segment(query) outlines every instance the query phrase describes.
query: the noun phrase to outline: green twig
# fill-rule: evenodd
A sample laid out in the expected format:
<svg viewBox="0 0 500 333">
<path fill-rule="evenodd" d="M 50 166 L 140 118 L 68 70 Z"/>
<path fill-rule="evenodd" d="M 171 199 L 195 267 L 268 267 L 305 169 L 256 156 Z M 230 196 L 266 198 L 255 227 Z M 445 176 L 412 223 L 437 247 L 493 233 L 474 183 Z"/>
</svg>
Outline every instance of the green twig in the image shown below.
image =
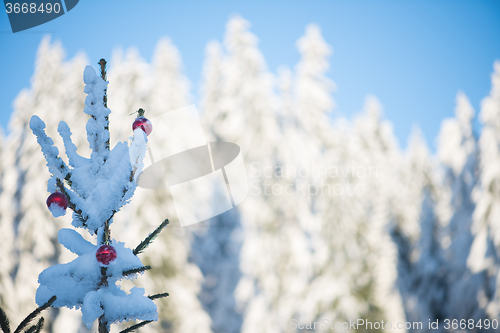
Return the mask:
<svg viewBox="0 0 500 333">
<path fill-rule="evenodd" d="M 0 308 L 0 327 L 4 333 L 10 333 L 10 324 L 8 318 L 6 314 L 3 310 L 4 309 Z"/>
<path fill-rule="evenodd" d="M 137 273 L 143 272 L 147 270 L 151 269 L 151 266 L 147 265 L 148 266 L 144 266 L 132 269 L 125 271 L 123 271 L 122 275 L 125 276 Z"/>
<path fill-rule="evenodd" d="M 148 324 L 152 322 L 152 320 L 148 320 L 132 326 L 126 329 L 119 332 L 120 333 L 127 333 L 132 332 L 137 329 Z"/>
<path fill-rule="evenodd" d="M 142 253 L 144 249 L 148 247 L 149 245 L 154 239 L 161 231 L 161 230 L 169 224 L 169 220 L 165 219 L 160 225 L 134 249 L 133 254 L 136 255 Z"/>
<path fill-rule="evenodd" d="M 76 206 L 71 200 L 67 190 L 66 189 L 62 181 L 58 178 L 57 177 L 56 184 L 59 189 L 66 197 L 68 201 L 68 206 L 77 214 L 78 218 L 82 223 L 83 227 L 87 227 L 86 224 L 87 218 L 84 218 L 83 215 L 82 211 L 76 207 Z"/>
<path fill-rule="evenodd" d="M 138 117 L 140 117 L 144 116 L 144 114 L 146 110 L 145 110 L 141 108 L 138 109 L 140 110 L 135 111 L 129 115 L 132 115 L 136 113 L 138 114 Z"/>
<path fill-rule="evenodd" d="M 44 319 L 45 318 L 41 317 L 37 324 L 30 327 L 25 333 L 39 333 L 43 327 L 44 323 Z"/>
<path fill-rule="evenodd" d="M 148 298 L 152 300 L 161 298 L 168 297 L 169 295 L 169 293 L 158 293 L 160 294 L 156 294 L 148 296 Z"/>
<path fill-rule="evenodd" d="M 20 324 L 14 332 L 14 333 L 18 333 L 32 320 L 39 314 L 44 310 L 51 306 L 55 301 L 57 296 L 53 295 L 46 303 L 39 307 L 27 316 Z"/>
</svg>

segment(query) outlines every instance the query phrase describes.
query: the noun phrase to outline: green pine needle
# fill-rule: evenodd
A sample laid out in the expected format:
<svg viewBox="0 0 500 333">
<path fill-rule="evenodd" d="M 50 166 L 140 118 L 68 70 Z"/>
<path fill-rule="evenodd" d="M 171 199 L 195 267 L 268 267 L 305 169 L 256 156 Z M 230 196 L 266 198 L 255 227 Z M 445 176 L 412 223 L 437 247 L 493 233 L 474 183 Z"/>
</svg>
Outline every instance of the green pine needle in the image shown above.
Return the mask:
<svg viewBox="0 0 500 333">
<path fill-rule="evenodd" d="M 45 318 L 41 317 L 37 324 L 30 327 L 25 333 L 39 333 L 43 327 L 44 323 L 44 319 Z"/>
<path fill-rule="evenodd" d="M 160 225 L 134 249 L 133 254 L 136 255 L 142 253 L 152 242 L 158 235 L 164 227 L 165 227 L 169 224 L 169 220 L 165 219 Z"/>
<path fill-rule="evenodd" d="M 143 272 L 152 268 L 148 265 L 146 266 L 139 267 L 125 271 L 123 271 L 122 275 L 125 276 L 137 273 Z"/>
<path fill-rule="evenodd" d="M 8 318 L 6 314 L 2 308 L 0 308 L 0 327 L 4 333 L 10 333 L 10 324 Z"/>
<path fill-rule="evenodd" d="M 152 300 L 161 298 L 166 297 L 170 296 L 169 295 L 169 293 L 158 293 L 160 294 L 156 294 L 148 296 L 148 298 Z"/>
<path fill-rule="evenodd" d="M 27 316 L 21 323 L 14 332 L 14 333 L 18 333 L 27 326 L 27 324 L 37 316 L 44 310 L 51 306 L 55 301 L 57 296 L 53 295 L 46 303 L 39 307 Z"/>
<path fill-rule="evenodd" d="M 132 326 L 126 329 L 119 332 L 120 333 L 128 333 L 132 332 L 137 329 L 148 324 L 152 322 L 152 320 L 148 320 Z"/>
</svg>

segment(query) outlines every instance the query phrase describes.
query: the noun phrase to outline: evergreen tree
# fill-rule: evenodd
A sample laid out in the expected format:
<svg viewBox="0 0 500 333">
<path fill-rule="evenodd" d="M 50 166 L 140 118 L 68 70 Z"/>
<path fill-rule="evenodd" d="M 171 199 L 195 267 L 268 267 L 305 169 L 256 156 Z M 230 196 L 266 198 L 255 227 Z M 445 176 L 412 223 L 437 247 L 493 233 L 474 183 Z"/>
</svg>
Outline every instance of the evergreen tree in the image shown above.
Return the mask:
<svg viewBox="0 0 500 333">
<path fill-rule="evenodd" d="M 68 164 L 61 159 L 52 139 L 45 132 L 46 125 L 37 115 L 32 116 L 29 123 L 30 128 L 36 136 L 51 174 L 47 188 L 52 193 L 47 200 L 47 206 L 54 217 L 64 216 L 68 207 L 73 210 L 72 225 L 77 228 L 87 229 L 90 235 L 97 237 L 97 245 L 84 239 L 79 233 L 72 229 L 61 229 L 58 233 L 58 242 L 79 257 L 70 262 L 47 267 L 39 276 L 36 301 L 42 308 L 48 305 L 55 307 L 81 308 L 84 322 L 89 329 L 97 318 L 99 333 L 107 333 L 113 323 L 139 319 L 144 321 L 128 329 L 138 328 L 158 319 L 157 307 L 152 300 L 169 295 L 165 293 L 144 297 L 145 290 L 133 287 L 128 295 L 115 283 L 124 278 L 130 278 L 151 268 L 143 265 L 138 257 L 162 229 L 169 223 L 166 219 L 154 231 L 132 250 L 110 236 L 110 228 L 115 214 L 130 201 L 137 186 L 136 180 L 143 167 L 143 161 L 146 151 L 146 137 L 151 131 L 151 123 L 142 116 L 142 110 L 134 123 L 134 134 L 130 144 L 123 142 L 117 143 L 111 150 L 109 139 L 109 125 L 106 90 L 107 86 L 105 65 L 107 61 L 100 59 L 101 77 L 97 75 L 91 66 L 85 67 L 84 76 L 86 98 L 84 112 L 89 116 L 86 127 L 88 143 L 92 152 L 89 158 L 78 155 L 67 123 L 61 121 L 57 129 L 64 143 Z M 34 331 L 39 332 L 41 327 L 39 322 Z"/>
<path fill-rule="evenodd" d="M 212 320 L 212 328 L 214 332 L 227 333 L 233 333 L 240 332 L 242 320 L 241 315 L 237 308 L 234 292 L 241 275 L 239 268 L 239 261 L 242 231 L 238 210 L 234 208 L 203 223 L 193 226 L 193 238 L 191 248 L 191 258 L 199 266 L 204 277 L 204 282 L 200 295 L 200 299 Z M 223 92 L 223 81 L 226 77 L 222 69 L 224 64 L 219 43 L 211 42 L 206 49 L 206 59 L 203 70 L 203 80 L 201 90 L 201 104 L 204 115 L 203 122 L 208 129 L 208 136 L 217 141 L 224 141 L 224 134 L 211 131 L 209 126 L 220 121 L 219 104 L 224 97 Z"/>
<path fill-rule="evenodd" d="M 482 292 L 478 297 L 479 306 L 483 307 L 490 318 L 500 318 L 500 301 L 497 287 L 499 278 L 498 269 L 500 260 L 498 250 L 500 243 L 499 223 L 500 219 L 500 174 L 497 169 L 500 163 L 500 62 L 496 61 L 494 65 L 494 72 L 492 76 L 492 86 L 490 94 L 482 100 L 481 105 L 480 119 L 484 125 L 479 140 L 479 164 L 480 172 L 479 181 L 473 192 L 473 198 L 476 205 L 473 215 L 472 230 L 474 237 L 470 253 L 467 260 L 468 265 L 474 273 L 484 272 L 487 279 Z"/>
<path fill-rule="evenodd" d="M 338 157 L 333 141 L 340 136 L 332 132 L 332 122 L 329 115 L 334 106 L 332 95 L 334 84 L 326 75 L 329 68 L 328 58 L 331 53 L 331 48 L 322 37 L 319 27 L 310 24 L 306 29 L 305 34 L 296 44 L 301 56 L 293 74 L 285 69 L 281 71 L 280 79 L 281 105 L 280 113 L 283 136 L 283 142 L 279 154 L 282 171 L 275 181 L 282 189 L 292 185 L 292 194 L 284 193 L 278 197 L 281 202 L 286 201 L 287 205 L 275 204 L 278 219 L 283 218 L 277 231 L 280 244 L 276 265 L 280 269 L 277 273 L 280 292 L 277 296 L 276 309 L 282 329 L 289 329 L 288 321 L 292 318 L 307 322 L 318 320 L 332 315 L 331 302 L 338 294 L 338 280 L 331 268 L 331 259 L 328 253 L 330 242 L 324 240 L 328 222 L 323 213 L 330 195 L 323 192 L 322 184 L 328 183 L 327 174 L 323 172 Z"/>
<path fill-rule="evenodd" d="M 199 93 L 200 97 L 200 105 L 203 116 L 202 121 L 207 137 L 211 141 L 224 141 L 220 138 L 214 136 L 218 134 L 211 130 L 211 126 L 223 120 L 220 113 L 221 103 L 223 100 L 223 68 L 224 64 L 222 47 L 219 42 L 211 41 L 208 44 L 205 50 L 205 58 L 202 75 L 202 80 Z"/>
<path fill-rule="evenodd" d="M 12 259 L 14 244 L 14 231 L 11 224 L 5 217 L 4 219 L 3 209 L 0 209 L 0 249 L 5 255 L 0 258 L 0 265 L 2 269 L 0 272 L 0 307 L 10 312 L 11 308 L 10 300 L 14 298 L 13 289 L 13 282 L 10 273 L 15 263 Z M 0 129 L 0 203 L 4 209 L 3 203 L 5 202 L 3 193 L 4 189 L 4 174 L 6 169 L 5 156 L 7 150 L 3 147 L 5 138 L 2 130 Z"/>
<path fill-rule="evenodd" d="M 439 320 L 441 324 L 445 318 L 446 294 L 446 278 L 447 264 L 443 257 L 440 239 L 440 230 L 442 221 L 436 208 L 436 202 L 438 198 L 434 167 L 431 161 L 429 152 L 424 140 L 419 132 L 414 132 L 410 140 L 405 171 L 405 177 L 409 191 L 405 201 L 404 209 L 408 211 L 402 213 L 390 232 L 398 248 L 398 259 L 397 263 L 398 271 L 397 285 L 402 299 L 407 321 L 427 323 Z M 422 328 L 413 327 L 411 331 L 420 332 L 430 330 L 424 323 Z"/>
<path fill-rule="evenodd" d="M 342 244 L 340 249 L 348 259 L 342 271 L 344 275 L 343 280 L 349 283 L 346 288 L 358 304 L 354 309 L 361 318 L 374 321 L 384 318 L 391 322 L 400 322 L 404 320 L 400 295 L 394 288 L 397 276 L 396 260 L 397 250 L 387 232 L 395 209 L 399 207 L 397 202 L 403 191 L 402 182 L 405 178 L 400 174 L 403 164 L 401 153 L 394 135 L 391 123 L 383 118 L 382 105 L 374 96 L 368 96 L 365 100 L 363 113 L 355 118 L 351 129 L 346 135 L 342 159 L 350 162 L 347 166 L 352 166 L 347 180 L 352 186 L 351 195 L 345 195 L 342 201 L 336 204 L 329 214 L 335 216 L 335 209 L 341 210 L 340 221 L 345 220 L 352 221 L 346 240 L 339 239 L 333 242 Z M 355 239 L 357 248 L 350 244 L 349 239 Z M 358 278 L 349 279 L 350 275 Z"/>
<path fill-rule="evenodd" d="M 8 305 L 2 302 L 2 306 L 11 315 L 13 323 L 19 321 L 24 313 L 33 307 L 33 296 L 36 286 L 36 274 L 50 263 L 65 262 L 71 259 L 72 255 L 66 251 L 61 251 L 54 234 L 47 235 L 51 230 L 69 223 L 58 219 L 56 226 L 45 208 L 40 205 L 39 198 L 46 195 L 46 189 L 40 187 L 43 183 L 43 157 L 35 153 L 36 143 L 27 126 L 29 117 L 35 112 L 50 121 L 62 118 L 71 126 L 78 126 L 87 119 L 81 112 L 84 98 L 81 74 L 86 60 L 80 55 L 70 62 L 63 62 L 63 51 L 59 44 L 51 46 L 49 40 L 44 40 L 40 47 L 32 89 L 19 95 L 10 125 L 10 135 L 8 139 L 12 148 L 5 152 L 2 169 L 7 172 L 10 180 L 5 191 L 0 197 L 0 202 L 6 213 L 2 218 L 2 228 L 6 228 L 5 236 L 11 234 L 10 243 L 19 245 L 11 251 L 14 264 L 24 267 L 22 277 L 14 267 L 8 270 L 13 279 L 2 280 L 8 288 L 2 296 L 9 299 Z M 148 288 L 155 291 L 176 288 L 181 291 L 175 296 L 176 307 L 160 299 L 162 310 L 158 324 L 178 332 L 209 330 L 209 319 L 196 298 L 201 278 L 199 271 L 194 265 L 188 263 L 189 247 L 189 234 L 177 227 L 175 234 L 161 235 L 162 241 L 152 244 L 157 251 L 154 256 L 145 256 L 144 261 L 156 261 L 156 272 L 141 281 Z M 131 133 L 131 121 L 130 110 L 123 102 L 138 106 L 149 99 L 152 80 L 149 67 L 129 50 L 127 66 L 118 61 L 112 73 L 113 87 L 110 93 L 111 107 L 117 109 L 112 118 L 112 128 L 118 129 L 113 132 L 112 141 L 125 140 Z M 169 194 L 152 194 L 152 190 L 138 189 L 137 198 L 138 203 L 123 209 L 135 219 L 117 217 L 117 221 L 126 224 L 124 228 L 116 231 L 116 235 L 130 241 L 135 241 L 138 234 L 146 236 L 154 226 L 149 221 L 157 221 L 168 214 L 175 214 L 171 203 L 165 210 L 165 201 L 169 200 Z M 49 330 L 56 332 L 84 332 L 88 329 L 81 325 L 76 311 L 64 308 L 51 311 L 52 317 L 62 314 L 48 320 Z M 19 249 L 25 246 L 32 247 L 38 237 L 48 247 L 44 251 L 54 253 L 49 262 L 38 257 L 43 254 Z M 89 151 L 85 136 L 79 130 L 73 137 L 74 143 L 84 155 Z M 63 145 L 53 127 L 49 127 L 46 132 L 55 138 L 56 144 Z M 44 231 L 31 234 L 28 223 L 35 223 Z M 21 220 L 26 225 L 24 231 L 15 233 Z M 24 218 L 26 207 L 30 207 L 31 220 Z M 20 293 L 8 284 L 19 285 Z M 144 331 L 160 328 L 156 327 L 143 327 Z M 163 110 L 161 104 L 154 109 Z M 34 237 L 27 239 L 27 232 Z M 5 241 L 5 246 L 9 246 L 9 241 Z M 126 94 L 121 94 L 121 87 Z M 41 212 L 36 213 L 36 206 Z"/>
<path fill-rule="evenodd" d="M 124 126 L 130 118 L 130 113 L 141 108 L 145 109 L 148 113 L 149 118 L 154 118 L 149 116 L 151 91 L 152 86 L 150 76 L 150 66 L 140 55 L 138 50 L 134 48 L 130 48 L 125 51 L 121 49 L 116 50 L 113 55 L 109 72 L 109 79 L 113 81 L 114 85 L 109 87 L 109 104 L 113 111 L 110 115 L 110 120 L 111 144 L 125 140 L 131 135 L 131 126 Z"/>
<path fill-rule="evenodd" d="M 59 246 L 54 245 L 58 228 L 68 220 L 54 222 L 46 208 L 43 198 L 47 198 L 47 190 L 39 178 L 48 177 L 42 156 L 36 153 L 38 149 L 36 140 L 30 133 L 28 125 L 30 116 L 35 112 L 54 121 L 60 115 L 70 123 L 81 121 L 80 115 L 73 116 L 78 108 L 83 107 L 81 76 L 84 58 L 80 56 L 69 63 L 63 63 L 64 53 L 59 43 L 51 44 L 49 38 L 44 38 L 38 50 L 36 66 L 31 89 L 22 91 L 16 99 L 14 112 L 9 124 L 9 135 L 6 140 L 11 148 L 5 151 L 3 158 L 5 177 L 9 179 L 1 196 L 1 203 L 3 207 L 2 224 L 12 229 L 6 235 L 11 235 L 14 246 L 11 253 L 13 264 L 9 272 L 13 282 L 12 295 L 7 301 L 6 308 L 13 322 L 20 322 L 22 316 L 34 307 L 33 296 L 36 290 L 37 275 L 44 268 L 59 261 L 61 255 Z M 78 83 L 71 68 L 79 68 Z M 52 323 L 58 311 L 52 311 L 49 322 Z M 54 133 L 56 128 L 51 128 L 49 132 Z"/>
<path fill-rule="evenodd" d="M 152 70 L 153 74 L 152 78 L 151 101 L 154 111 L 151 116 L 155 116 L 189 105 L 192 98 L 190 92 L 190 83 L 186 76 L 182 73 L 183 69 L 181 57 L 179 52 L 169 38 L 163 38 L 157 43 L 152 62 Z"/>
<path fill-rule="evenodd" d="M 177 289 L 177 293 L 172 293 L 168 300 L 160 300 L 158 304 L 162 309 L 159 322 L 149 325 L 142 330 L 156 331 L 168 328 L 174 332 L 210 332 L 210 320 L 196 296 L 201 289 L 202 277 L 198 268 L 189 261 L 190 234 L 186 228 L 180 228 L 166 182 L 153 189 L 137 188 L 133 203 L 124 208 L 124 214 L 116 218 L 116 222 L 124 224 L 124 228 L 115 232 L 123 239 L 134 239 L 137 234 L 147 235 L 151 227 L 151 221 L 155 221 L 164 216 L 171 216 L 171 232 L 160 234 L 159 239 L 151 245 L 151 252 L 144 254 L 144 264 L 156 267 L 143 280 L 143 284 L 157 293 L 167 289 Z M 130 135 L 130 105 L 144 105 L 147 112 L 151 112 L 151 120 L 155 125 L 155 117 L 189 103 L 189 85 L 181 72 L 182 64 L 177 50 L 167 39 L 159 42 L 153 57 L 154 61 L 152 66 L 141 59 L 138 50 L 130 49 L 123 58 L 118 52 L 113 59 L 114 63 L 110 71 L 110 80 L 116 83 L 109 93 L 110 105 L 114 114 L 109 118 L 116 124 L 110 128 L 118 130 L 116 136 L 123 140 Z M 165 149 L 175 138 L 169 138 L 168 133 L 163 133 L 160 140 L 153 138 L 156 150 Z"/>
<path fill-rule="evenodd" d="M 443 120 L 438 140 L 438 155 L 444 169 L 444 185 L 448 193 L 444 199 L 451 212 L 451 216 L 448 223 L 444 229 L 445 234 L 442 243 L 447 264 L 446 289 L 447 304 L 445 311 L 445 318 L 467 318 L 477 320 L 486 318 L 484 310 L 480 308 L 477 298 L 478 293 L 482 293 L 485 280 L 484 273 L 473 274 L 467 266 L 467 258 L 470 252 L 473 238 L 471 233 L 472 217 L 475 207 L 472 197 L 473 188 L 477 185 L 477 173 L 478 161 L 476 140 L 472 128 L 472 123 L 474 116 L 474 111 L 466 95 L 459 91 L 456 100 L 455 118 Z"/>
</svg>

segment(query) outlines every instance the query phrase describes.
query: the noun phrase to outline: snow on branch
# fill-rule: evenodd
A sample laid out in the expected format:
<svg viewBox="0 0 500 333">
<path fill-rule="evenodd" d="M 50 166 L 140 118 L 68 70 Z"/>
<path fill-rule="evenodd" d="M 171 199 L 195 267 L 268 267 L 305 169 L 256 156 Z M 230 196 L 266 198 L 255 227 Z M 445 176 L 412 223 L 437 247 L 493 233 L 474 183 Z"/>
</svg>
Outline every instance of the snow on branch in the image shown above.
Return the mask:
<svg viewBox="0 0 500 333">
<path fill-rule="evenodd" d="M 43 153 L 46 160 L 49 171 L 57 177 L 61 179 L 65 179 L 69 173 L 69 169 L 65 162 L 58 156 L 59 152 L 57 147 L 53 146 L 54 142 L 51 138 L 46 135 L 45 130 L 45 124 L 38 116 L 34 115 L 30 120 L 30 128 L 37 137 L 37 141 L 41 147 Z"/>
<path fill-rule="evenodd" d="M 43 304 L 39 309 L 51 306 L 55 307 L 82 308 L 83 322 L 89 327 L 99 318 L 99 332 L 109 332 L 110 324 L 128 320 L 143 320 L 142 324 L 131 326 L 137 328 L 158 319 L 157 308 L 152 299 L 162 297 L 168 294 L 159 294 L 154 297 L 144 296 L 144 289 L 134 287 L 127 295 L 115 282 L 126 277 L 132 279 L 152 267 L 143 265 L 137 254 L 144 250 L 168 223 L 167 219 L 135 249 L 126 248 L 125 244 L 110 238 L 110 225 L 115 214 L 131 200 L 137 186 L 135 178 L 142 171 L 147 145 L 146 131 L 141 128 L 135 130 L 130 146 L 125 142 L 119 142 L 110 150 L 109 143 L 109 110 L 106 106 L 105 60 L 100 60 L 102 76 L 98 76 L 92 67 L 87 66 L 84 72 L 86 98 L 84 112 L 90 116 L 86 126 L 88 142 L 92 151 L 90 159 L 80 156 L 71 138 L 72 134 L 68 125 L 64 121 L 59 122 L 58 131 L 63 140 L 69 162 L 69 166 L 58 156 L 59 151 L 54 145 L 53 140 L 46 135 L 44 122 L 37 116 L 31 117 L 30 126 L 40 145 L 52 175 L 48 182 L 48 190 L 57 192 L 51 194 L 47 200 L 48 207 L 65 211 L 68 206 L 73 210 L 73 226 L 86 228 L 92 236 L 97 234 L 97 245 L 85 240 L 77 231 L 70 229 L 61 229 L 58 234 L 58 242 L 79 257 L 70 262 L 49 267 L 39 275 L 39 286 L 35 299 L 38 305 Z M 43 324 L 43 320 L 27 329 L 31 333 L 40 331 Z M 0 311 L 0 325 L 4 328 L 9 323 L 2 320 L 2 315 Z M 28 317 L 23 327 L 38 314 Z"/>
<path fill-rule="evenodd" d="M 131 178 L 137 181 L 137 176 L 141 173 L 143 166 L 143 160 L 145 156 L 146 152 L 146 133 L 140 128 L 134 129 L 134 135 L 129 149 L 130 151 L 130 160 L 132 167 L 132 171 Z"/>
<path fill-rule="evenodd" d="M 66 150 L 66 154 L 68 157 L 70 166 L 74 168 L 74 167 L 85 164 L 89 162 L 89 160 L 77 154 L 77 149 L 76 145 L 72 142 L 71 137 L 72 134 L 68 125 L 64 121 L 60 121 L 58 128 L 58 131 L 63 140 L 64 145 Z"/>
<path fill-rule="evenodd" d="M 109 141 L 109 124 L 108 117 L 111 111 L 106 107 L 104 105 L 104 98 L 106 89 L 108 82 L 99 77 L 91 66 L 86 66 L 84 73 L 84 83 L 86 84 L 84 92 L 87 93 L 85 104 L 84 112 L 92 117 L 87 121 L 87 139 L 90 145 L 92 152 L 92 158 L 100 157 L 105 161 L 110 151 L 106 148 Z"/>
</svg>

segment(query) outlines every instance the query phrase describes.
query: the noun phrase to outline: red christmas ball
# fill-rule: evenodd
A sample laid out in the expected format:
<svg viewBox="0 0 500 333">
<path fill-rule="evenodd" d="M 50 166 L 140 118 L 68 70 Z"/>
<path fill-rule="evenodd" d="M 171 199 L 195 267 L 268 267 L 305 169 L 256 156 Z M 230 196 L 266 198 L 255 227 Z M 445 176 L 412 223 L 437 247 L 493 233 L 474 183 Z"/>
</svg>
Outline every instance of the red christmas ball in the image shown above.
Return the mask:
<svg viewBox="0 0 500 333">
<path fill-rule="evenodd" d="M 145 132 L 147 136 L 152 132 L 152 123 L 146 118 L 142 116 L 136 118 L 132 126 L 133 130 L 134 130 L 139 127 Z"/>
<path fill-rule="evenodd" d="M 96 253 L 96 258 L 98 262 L 104 265 L 109 265 L 109 263 L 116 259 L 117 255 L 117 253 L 113 246 L 109 245 L 103 245 L 101 246 L 100 246 Z"/>
<path fill-rule="evenodd" d="M 54 192 L 47 198 L 46 203 L 49 210 L 52 205 L 56 205 L 58 206 L 64 210 L 66 210 L 68 206 L 68 201 L 66 197 L 63 193 L 59 192 Z"/>
</svg>

